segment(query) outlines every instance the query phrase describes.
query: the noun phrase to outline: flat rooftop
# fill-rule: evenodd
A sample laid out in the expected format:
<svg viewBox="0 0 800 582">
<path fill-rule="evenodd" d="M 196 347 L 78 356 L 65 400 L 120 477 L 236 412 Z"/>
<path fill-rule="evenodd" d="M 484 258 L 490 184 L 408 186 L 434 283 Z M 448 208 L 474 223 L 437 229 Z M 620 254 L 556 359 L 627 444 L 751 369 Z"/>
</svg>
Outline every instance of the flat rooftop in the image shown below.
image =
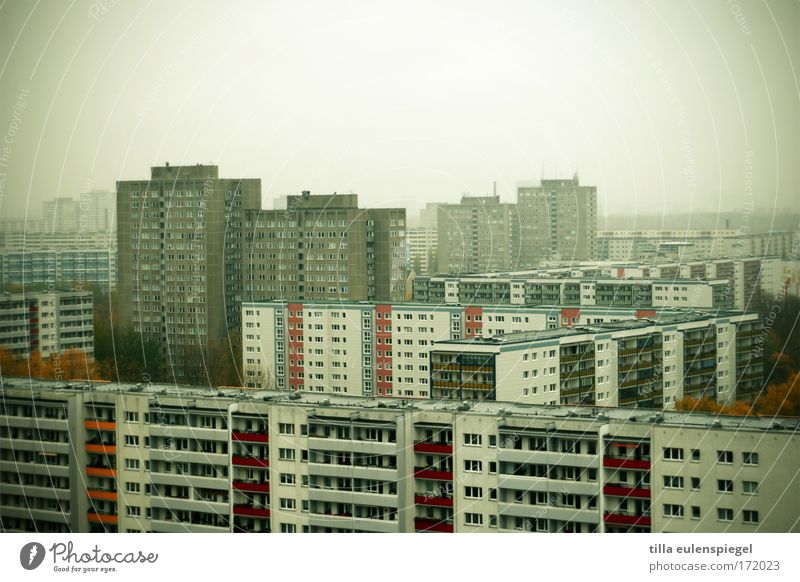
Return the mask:
<svg viewBox="0 0 800 582">
<path fill-rule="evenodd" d="M 64 382 L 13 377 L 0 378 L 0 398 L 5 400 L 5 390 L 19 390 L 24 393 L 32 393 L 53 391 L 62 393 L 141 394 L 187 401 L 180 406 L 191 406 L 190 400 L 201 398 L 215 400 L 222 406 L 237 402 L 254 402 L 281 403 L 307 407 L 335 409 L 366 409 L 370 410 L 452 412 L 506 417 L 539 418 L 558 420 L 576 419 L 585 421 L 630 423 L 731 430 L 775 430 L 797 432 L 800 428 L 800 418 L 778 417 L 750 417 L 721 416 L 705 413 L 670 412 L 646 409 L 564 405 L 535 405 L 495 401 L 471 401 L 466 403 L 428 399 L 375 398 L 330 394 L 249 389 L 233 387 L 209 388 L 163 384 L 138 385 L 129 383 Z M 162 401 L 161 406 L 170 406 Z"/>
</svg>

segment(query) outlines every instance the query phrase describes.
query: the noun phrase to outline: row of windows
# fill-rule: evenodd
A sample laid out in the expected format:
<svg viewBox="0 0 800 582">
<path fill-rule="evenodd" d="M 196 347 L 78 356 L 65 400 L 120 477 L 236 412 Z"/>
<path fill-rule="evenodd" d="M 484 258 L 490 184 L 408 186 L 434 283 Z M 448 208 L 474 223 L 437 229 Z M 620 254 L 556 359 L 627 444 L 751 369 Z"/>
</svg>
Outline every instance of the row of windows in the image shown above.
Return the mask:
<svg viewBox="0 0 800 582">
<path fill-rule="evenodd" d="M 665 447 L 663 450 L 663 456 L 664 460 L 676 460 L 680 461 L 684 460 L 684 449 L 675 447 Z M 719 464 L 733 464 L 734 460 L 734 452 L 729 450 L 716 450 L 716 462 Z M 742 452 L 742 465 L 757 466 L 759 463 L 759 456 L 757 452 Z M 691 449 L 691 462 L 700 462 L 701 458 L 701 453 L 699 449 Z"/>
</svg>

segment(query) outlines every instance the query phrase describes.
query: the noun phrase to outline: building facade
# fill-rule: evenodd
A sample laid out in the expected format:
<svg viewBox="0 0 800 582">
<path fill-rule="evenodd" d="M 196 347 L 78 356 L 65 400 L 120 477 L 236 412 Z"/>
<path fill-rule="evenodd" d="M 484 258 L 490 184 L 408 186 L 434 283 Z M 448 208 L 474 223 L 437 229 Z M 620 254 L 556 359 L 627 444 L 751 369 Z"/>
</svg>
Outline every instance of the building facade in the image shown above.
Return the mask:
<svg viewBox="0 0 800 582">
<path fill-rule="evenodd" d="M 403 304 L 273 303 L 243 304 L 244 380 L 246 387 L 368 396 L 470 400 L 502 400 L 540 404 L 594 404 L 608 406 L 639 406 L 670 409 L 682 397 L 711 398 L 728 404 L 737 398 L 750 400 L 762 389 L 762 362 L 754 353 L 757 316 L 730 312 L 683 314 L 667 311 L 626 308 L 560 308 Z"/>
<path fill-rule="evenodd" d="M 518 260 L 515 268 L 529 268 L 539 265 L 544 260 L 579 261 L 597 259 L 597 199 L 596 186 L 581 186 L 577 174 L 570 180 L 542 180 L 536 186 L 519 185 L 517 189 L 517 208 L 519 219 L 519 241 Z"/>
<path fill-rule="evenodd" d="M 550 405 L 571 405 L 630 406 L 672 410 L 676 401 L 688 396 L 698 399 L 710 399 L 729 405 L 738 400 L 752 401 L 763 390 L 763 361 L 754 341 L 761 330 L 757 314 L 719 313 L 714 315 L 697 313 L 674 313 L 655 319 L 609 322 L 558 329 L 437 341 L 430 352 L 431 398 L 439 400 L 491 400 Z"/>
<path fill-rule="evenodd" d="M 409 267 L 415 274 L 420 275 L 433 274 L 438 267 L 438 234 L 437 229 L 430 227 L 416 227 L 408 229 L 407 234 L 407 240 L 409 249 L 410 261 Z"/>
<path fill-rule="evenodd" d="M 505 304 L 516 305 L 555 305 L 654 308 L 727 309 L 735 307 L 729 280 L 645 279 L 607 277 L 586 277 L 579 273 L 574 276 L 548 277 L 534 276 L 521 272 L 508 274 L 490 274 L 465 277 L 456 277 L 440 275 L 414 277 L 413 282 L 413 300 L 435 304 L 446 303 L 465 303 L 487 305 Z"/>
<path fill-rule="evenodd" d="M 459 204 L 439 204 L 437 208 L 438 272 L 443 273 L 460 274 L 507 270 L 516 265 L 519 224 L 515 204 L 500 202 L 499 196 L 474 197 L 464 196 Z"/>
<path fill-rule="evenodd" d="M 29 293 L 0 293 L 0 347 L 8 351 L 15 356 L 28 357 L 34 352 L 39 352 L 43 359 L 68 350 L 80 350 L 92 357 L 94 350 L 94 322 L 92 293 L 75 291 L 44 291 Z"/>
<path fill-rule="evenodd" d="M 20 379 L 20 386 L 4 383 L 0 408 L 0 520 L 4 531 L 217 533 L 234 532 L 643 532 L 797 532 L 800 491 L 795 475 L 800 464 L 797 421 L 674 413 L 655 414 L 636 410 L 530 406 L 485 402 L 471 405 L 422 402 L 407 407 L 390 400 L 306 394 L 294 399 L 277 392 L 208 391 L 160 386 L 107 386 L 88 389 Z"/>
<path fill-rule="evenodd" d="M 23 233 L 7 232 L 0 234 L 0 286 L 19 285 L 33 286 L 52 285 L 59 287 L 72 287 L 79 290 L 92 286 L 104 289 L 112 289 L 116 287 L 117 265 L 117 241 L 114 233 L 54 232 Z"/>
<path fill-rule="evenodd" d="M 312 195 L 307 192 L 299 196 L 287 196 L 286 209 L 266 210 L 249 210 L 245 213 L 242 237 L 242 256 L 239 267 L 243 281 L 242 297 L 248 301 L 268 299 L 303 300 L 387 301 L 402 300 L 405 295 L 405 256 L 406 222 L 405 209 L 397 208 L 366 209 L 358 207 L 358 197 L 354 194 Z"/>
</svg>

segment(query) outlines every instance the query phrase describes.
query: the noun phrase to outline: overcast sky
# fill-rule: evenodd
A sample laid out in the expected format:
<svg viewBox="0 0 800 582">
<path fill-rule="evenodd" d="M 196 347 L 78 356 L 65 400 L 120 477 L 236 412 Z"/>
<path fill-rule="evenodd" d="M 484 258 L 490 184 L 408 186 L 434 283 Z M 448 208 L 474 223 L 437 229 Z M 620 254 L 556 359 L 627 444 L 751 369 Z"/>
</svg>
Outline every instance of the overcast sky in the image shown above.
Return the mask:
<svg viewBox="0 0 800 582">
<path fill-rule="evenodd" d="M 800 206 L 800 117 L 800 2 L 700 1 L 430 1 L 148 2 L 135 0 L 45 1 L 0 0 L 0 216 L 40 214 L 41 199 L 76 195 L 89 188 L 113 189 L 116 180 L 148 178 L 150 165 L 215 163 L 223 177 L 261 177 L 266 207 L 274 197 L 307 189 L 317 193 L 356 191 L 363 205 L 404 205 L 414 211 L 427 201 L 457 201 L 462 193 L 489 194 L 496 179 L 501 197 L 513 202 L 516 181 L 580 174 L 581 183 L 597 186 L 602 213 L 767 209 Z"/>
</svg>

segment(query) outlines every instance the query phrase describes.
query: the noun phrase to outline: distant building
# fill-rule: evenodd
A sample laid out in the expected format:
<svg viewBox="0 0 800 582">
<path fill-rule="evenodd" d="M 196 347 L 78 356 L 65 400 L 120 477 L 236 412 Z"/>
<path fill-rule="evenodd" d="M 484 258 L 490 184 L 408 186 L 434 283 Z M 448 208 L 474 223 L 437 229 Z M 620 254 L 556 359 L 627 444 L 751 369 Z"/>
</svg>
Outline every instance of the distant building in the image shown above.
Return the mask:
<svg viewBox="0 0 800 582">
<path fill-rule="evenodd" d="M 0 286 L 19 285 L 34 286 L 53 285 L 60 288 L 86 289 L 91 286 L 111 290 L 116 286 L 117 236 L 110 232 L 74 232 L 0 232 Z"/>
<path fill-rule="evenodd" d="M 438 267 L 438 233 L 436 229 L 431 227 L 415 227 L 407 230 L 407 238 L 410 255 L 410 268 L 418 275 L 422 275 L 433 274 Z"/>
<path fill-rule="evenodd" d="M 461 274 L 507 270 L 516 264 L 516 243 L 518 235 L 518 224 L 515 204 L 501 203 L 499 196 L 476 197 L 464 196 L 459 204 L 439 204 L 437 222 L 438 236 L 438 273 Z"/>
<path fill-rule="evenodd" d="M 91 292 L 61 291 L 46 291 L 29 293 L 0 293 L 0 346 L 17 356 L 27 357 L 36 350 L 43 358 L 72 349 L 81 350 L 91 356 L 94 352 L 94 330 L 93 301 Z"/>
<path fill-rule="evenodd" d="M 577 174 L 570 180 L 543 180 L 536 186 L 519 185 L 517 191 L 517 205 L 519 216 L 519 257 L 515 268 L 527 268 L 539 265 L 543 259 L 567 261 L 595 260 L 597 253 L 597 195 L 595 186 L 580 186 Z"/>
<path fill-rule="evenodd" d="M 83 231 L 92 233 L 97 232 L 112 232 L 115 228 L 115 197 L 113 192 L 93 190 L 81 194 L 78 200 L 62 197 L 43 202 L 43 215 L 48 231 L 58 233 Z"/>
</svg>

